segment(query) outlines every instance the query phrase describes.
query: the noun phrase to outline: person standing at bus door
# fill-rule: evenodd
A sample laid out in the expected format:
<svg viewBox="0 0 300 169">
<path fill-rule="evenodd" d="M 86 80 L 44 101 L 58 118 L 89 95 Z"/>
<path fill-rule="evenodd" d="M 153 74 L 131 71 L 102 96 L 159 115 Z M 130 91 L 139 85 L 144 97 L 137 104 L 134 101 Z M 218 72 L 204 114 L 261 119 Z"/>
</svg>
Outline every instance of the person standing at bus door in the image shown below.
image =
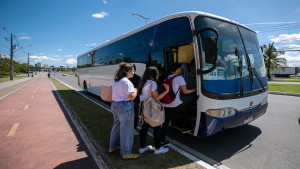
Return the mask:
<svg viewBox="0 0 300 169">
<path fill-rule="evenodd" d="M 137 89 L 135 89 L 133 85 L 128 78 L 132 78 L 134 74 L 134 69 L 132 64 L 126 63 L 121 63 L 113 81 L 112 86 L 112 97 L 111 110 L 114 119 L 114 123 L 111 132 L 109 147 L 109 153 L 115 152 L 120 149 L 121 154 L 123 160 L 130 159 L 135 159 L 141 156 L 138 154 L 133 154 L 132 151 L 133 139 L 134 139 L 133 135 L 134 119 L 134 108 L 133 101 L 137 95 Z"/>
<path fill-rule="evenodd" d="M 180 98 L 180 92 L 176 92 L 181 89 L 183 93 L 184 94 L 188 94 L 192 93 L 196 91 L 196 87 L 195 89 L 187 89 L 186 87 L 186 83 L 183 77 L 182 76 L 178 76 L 173 79 L 172 84 L 173 89 L 174 93 L 177 93 L 176 96 L 175 100 L 171 103 L 165 105 L 165 121 L 163 125 L 162 124 L 161 144 L 164 145 L 169 144 L 166 140 L 166 131 L 169 124 L 173 116 L 173 113 L 183 114 L 182 123 L 182 133 L 186 133 L 191 131 L 194 129 L 189 129 L 188 126 L 188 114 L 183 113 L 187 113 L 186 107 L 183 103 Z M 171 65 L 171 69 L 172 73 L 167 78 L 171 78 L 176 75 L 180 75 L 181 73 L 181 67 L 182 65 L 178 63 L 175 63 Z"/>
<path fill-rule="evenodd" d="M 139 119 L 138 117 L 139 105 L 140 102 L 139 93 L 136 98 L 134 100 L 134 135 L 138 135 L 139 134 L 137 130 L 138 123 Z M 133 77 L 129 79 L 132 82 L 134 86 L 134 88 L 138 88 L 137 87 L 141 79 L 141 77 L 135 73 Z M 134 72 L 136 72 L 136 68 L 135 64 L 133 64 L 134 70 Z"/>
<path fill-rule="evenodd" d="M 153 83 L 152 88 L 151 94 L 153 98 L 157 101 L 161 100 L 169 91 L 169 87 L 166 83 L 164 86 L 166 90 L 162 93 L 158 95 L 157 88 L 157 84 L 155 81 L 157 81 L 159 76 L 159 73 L 156 67 L 148 67 L 145 71 L 142 78 L 141 82 L 139 83 L 138 90 L 138 94 L 140 94 L 140 100 L 141 102 L 147 99 L 149 94 L 150 86 L 151 82 L 154 81 Z M 148 150 L 152 148 L 152 145 L 146 146 L 146 139 L 148 128 L 151 126 L 145 121 L 144 120 L 140 133 L 140 146 L 139 153 L 141 154 Z M 169 149 L 162 146 L 161 146 L 160 142 L 161 136 L 161 126 L 156 126 L 158 127 L 153 127 L 154 131 L 153 134 L 154 132 L 155 149 L 154 154 L 160 154 L 165 153 L 169 151 Z"/>
</svg>

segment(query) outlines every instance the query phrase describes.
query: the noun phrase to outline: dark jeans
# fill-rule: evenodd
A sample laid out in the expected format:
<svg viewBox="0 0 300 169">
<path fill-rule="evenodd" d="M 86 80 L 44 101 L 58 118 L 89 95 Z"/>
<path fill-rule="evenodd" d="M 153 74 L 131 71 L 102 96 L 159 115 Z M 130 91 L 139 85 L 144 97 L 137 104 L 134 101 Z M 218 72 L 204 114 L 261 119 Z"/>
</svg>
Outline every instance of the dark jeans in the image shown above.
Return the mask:
<svg viewBox="0 0 300 169">
<path fill-rule="evenodd" d="M 146 140 L 147 132 L 150 126 L 148 123 L 144 122 L 141 129 L 140 134 L 140 148 L 145 148 L 146 146 Z M 155 149 L 159 149 L 161 146 L 160 142 L 161 134 L 161 126 L 156 126 L 158 127 L 153 127 L 154 131 L 153 133 L 154 137 L 155 145 Z"/>
<path fill-rule="evenodd" d="M 174 115 L 174 114 L 179 115 L 180 115 L 181 118 L 179 119 L 182 119 L 182 128 L 186 128 L 187 126 L 188 118 L 188 114 L 186 106 L 183 104 L 181 104 L 176 107 L 172 108 L 168 107 L 165 107 L 165 121 L 162 126 L 161 137 L 161 142 L 165 142 L 166 140 L 167 129 L 170 122 L 173 119 Z"/>
</svg>

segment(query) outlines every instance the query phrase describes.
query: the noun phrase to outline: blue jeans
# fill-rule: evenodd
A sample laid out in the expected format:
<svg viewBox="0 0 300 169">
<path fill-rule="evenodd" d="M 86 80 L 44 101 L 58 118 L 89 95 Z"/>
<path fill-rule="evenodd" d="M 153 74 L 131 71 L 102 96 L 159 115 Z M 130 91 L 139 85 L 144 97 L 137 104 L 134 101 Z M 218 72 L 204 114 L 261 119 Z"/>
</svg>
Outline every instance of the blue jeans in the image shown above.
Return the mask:
<svg viewBox="0 0 300 169">
<path fill-rule="evenodd" d="M 134 106 L 133 101 L 128 100 L 130 101 L 119 101 L 117 102 L 113 101 L 111 105 L 111 109 L 114 119 L 114 123 L 111 132 L 109 147 L 109 148 L 113 148 L 120 145 L 121 155 L 131 153 L 131 151 L 133 143 L 134 135 L 133 137 L 134 121 Z"/>
</svg>

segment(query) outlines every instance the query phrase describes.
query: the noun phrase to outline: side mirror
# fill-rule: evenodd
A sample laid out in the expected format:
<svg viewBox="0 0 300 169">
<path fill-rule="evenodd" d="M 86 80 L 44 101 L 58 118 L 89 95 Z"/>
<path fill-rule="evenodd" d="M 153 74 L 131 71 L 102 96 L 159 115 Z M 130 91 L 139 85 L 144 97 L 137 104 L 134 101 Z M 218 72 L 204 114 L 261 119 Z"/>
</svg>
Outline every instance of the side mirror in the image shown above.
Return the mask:
<svg viewBox="0 0 300 169">
<path fill-rule="evenodd" d="M 218 39 L 215 37 L 208 37 L 207 39 L 206 37 L 205 53 L 205 62 L 211 64 L 216 64 L 218 56 Z"/>
</svg>

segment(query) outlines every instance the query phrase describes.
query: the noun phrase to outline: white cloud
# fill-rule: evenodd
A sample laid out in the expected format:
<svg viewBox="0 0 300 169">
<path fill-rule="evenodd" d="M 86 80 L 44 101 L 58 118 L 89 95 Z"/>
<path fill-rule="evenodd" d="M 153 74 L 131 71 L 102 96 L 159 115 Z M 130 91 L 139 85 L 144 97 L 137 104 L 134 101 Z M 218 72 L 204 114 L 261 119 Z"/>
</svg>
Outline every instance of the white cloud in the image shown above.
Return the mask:
<svg viewBox="0 0 300 169">
<path fill-rule="evenodd" d="M 109 13 L 107 13 L 103 11 L 103 12 L 93 14 L 92 17 L 97 18 L 104 18 L 105 16 L 109 16 Z"/>
<path fill-rule="evenodd" d="M 289 43 L 292 43 L 297 40 L 300 40 L 300 33 L 298 34 L 289 34 L 291 35 L 287 34 L 282 34 L 277 37 L 276 37 L 269 39 L 273 42 Z"/>
<path fill-rule="evenodd" d="M 17 38 L 21 40 L 26 39 L 31 39 L 33 38 L 26 36 L 24 36 L 22 37 Z"/>
<path fill-rule="evenodd" d="M 74 55 L 64 55 L 64 57 L 72 57 Z"/>
<path fill-rule="evenodd" d="M 51 55 L 51 57 L 61 57 L 58 55 Z"/>
<path fill-rule="evenodd" d="M 280 55 L 280 57 L 284 57 L 287 61 L 287 66 L 290 67 L 300 67 L 300 52 L 287 52 L 283 55 Z"/>
<path fill-rule="evenodd" d="M 300 50 L 300 45 L 294 44 L 290 44 L 288 45 L 284 45 L 287 46 L 289 49 L 294 50 Z"/>
<path fill-rule="evenodd" d="M 103 3 L 106 4 L 107 4 L 107 1 L 106 0 L 102 0 Z"/>
<path fill-rule="evenodd" d="M 59 50 L 59 52 L 64 50 L 62 49 L 57 49 L 58 52 Z"/>
<path fill-rule="evenodd" d="M 87 47 L 94 46 L 98 45 L 96 43 L 92 43 L 90 44 L 86 44 Z"/>
<path fill-rule="evenodd" d="M 266 25 L 281 24 L 288 24 L 299 23 L 297 22 L 266 22 L 262 23 L 255 23 L 243 24 L 244 25 L 248 25 L 246 26 L 253 25 Z"/>
<path fill-rule="evenodd" d="M 76 65 L 77 64 L 77 60 L 73 58 L 69 59 L 66 59 L 68 60 L 64 63 L 71 65 Z"/>
<path fill-rule="evenodd" d="M 33 59 L 33 62 L 38 62 L 39 60 L 39 62 L 43 60 L 44 60 L 59 61 L 63 59 L 57 59 L 46 56 L 39 56 L 33 55 L 35 56 L 30 56 L 30 59 Z"/>
</svg>

